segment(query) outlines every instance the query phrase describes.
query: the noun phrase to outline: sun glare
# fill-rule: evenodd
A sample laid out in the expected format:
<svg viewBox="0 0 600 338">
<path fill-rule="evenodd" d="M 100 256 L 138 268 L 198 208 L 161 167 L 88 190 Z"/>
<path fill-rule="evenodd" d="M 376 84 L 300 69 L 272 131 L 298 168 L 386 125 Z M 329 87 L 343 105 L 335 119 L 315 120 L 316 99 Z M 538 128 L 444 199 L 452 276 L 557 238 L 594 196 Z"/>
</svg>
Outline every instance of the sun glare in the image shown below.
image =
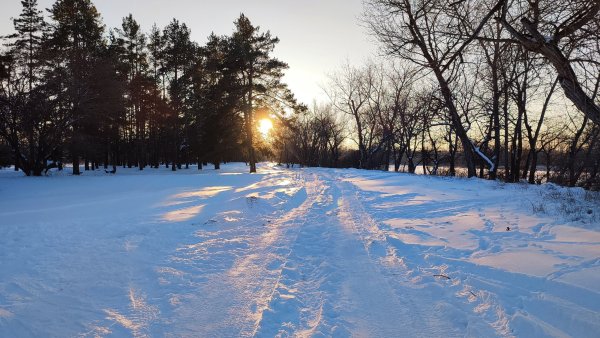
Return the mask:
<svg viewBox="0 0 600 338">
<path fill-rule="evenodd" d="M 271 120 L 267 118 L 261 120 L 260 119 L 258 128 L 263 138 L 267 138 L 270 132 L 273 128 L 273 124 Z"/>
</svg>

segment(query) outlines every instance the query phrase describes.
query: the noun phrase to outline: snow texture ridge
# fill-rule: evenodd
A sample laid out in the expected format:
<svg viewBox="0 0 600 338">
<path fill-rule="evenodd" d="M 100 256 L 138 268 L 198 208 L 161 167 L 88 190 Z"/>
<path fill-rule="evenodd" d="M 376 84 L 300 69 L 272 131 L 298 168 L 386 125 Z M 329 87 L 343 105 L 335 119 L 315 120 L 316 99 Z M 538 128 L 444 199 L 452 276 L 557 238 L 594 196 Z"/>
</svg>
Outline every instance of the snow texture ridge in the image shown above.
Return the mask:
<svg viewBox="0 0 600 338">
<path fill-rule="evenodd" d="M 600 197 L 594 193 L 548 185 L 538 186 L 355 170 L 315 169 L 286 169 L 264 163 L 257 174 L 246 174 L 244 164 L 226 164 L 221 171 L 189 169 L 172 174 L 167 170 L 120 170 L 115 176 L 87 172 L 80 178 L 57 173 L 45 178 L 26 178 L 0 170 L 0 337 L 475 337 L 595 337 L 600 328 Z"/>
</svg>

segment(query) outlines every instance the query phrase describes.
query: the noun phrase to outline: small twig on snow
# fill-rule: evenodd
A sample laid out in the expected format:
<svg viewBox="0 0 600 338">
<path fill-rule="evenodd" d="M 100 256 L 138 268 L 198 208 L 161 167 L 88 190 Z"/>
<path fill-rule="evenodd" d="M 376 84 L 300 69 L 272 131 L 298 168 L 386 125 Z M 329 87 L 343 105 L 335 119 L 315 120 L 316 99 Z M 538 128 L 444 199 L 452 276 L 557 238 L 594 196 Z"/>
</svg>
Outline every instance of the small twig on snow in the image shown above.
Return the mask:
<svg viewBox="0 0 600 338">
<path fill-rule="evenodd" d="M 435 274 L 432 276 L 436 277 L 440 277 L 445 278 L 449 280 L 451 279 L 449 276 L 441 274 Z"/>
</svg>

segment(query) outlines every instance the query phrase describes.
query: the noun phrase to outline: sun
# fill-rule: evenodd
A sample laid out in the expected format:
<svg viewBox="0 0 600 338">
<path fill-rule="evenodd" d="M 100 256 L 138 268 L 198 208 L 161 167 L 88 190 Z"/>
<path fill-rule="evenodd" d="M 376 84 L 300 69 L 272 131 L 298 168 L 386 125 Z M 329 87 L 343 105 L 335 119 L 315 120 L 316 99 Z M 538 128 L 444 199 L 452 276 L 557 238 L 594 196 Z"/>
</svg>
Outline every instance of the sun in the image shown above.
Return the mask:
<svg viewBox="0 0 600 338">
<path fill-rule="evenodd" d="M 259 122 L 258 129 L 261 134 L 264 137 L 262 138 L 266 138 L 268 137 L 270 132 L 273 128 L 273 124 L 271 120 L 267 118 L 266 118 L 259 120 Z"/>
</svg>

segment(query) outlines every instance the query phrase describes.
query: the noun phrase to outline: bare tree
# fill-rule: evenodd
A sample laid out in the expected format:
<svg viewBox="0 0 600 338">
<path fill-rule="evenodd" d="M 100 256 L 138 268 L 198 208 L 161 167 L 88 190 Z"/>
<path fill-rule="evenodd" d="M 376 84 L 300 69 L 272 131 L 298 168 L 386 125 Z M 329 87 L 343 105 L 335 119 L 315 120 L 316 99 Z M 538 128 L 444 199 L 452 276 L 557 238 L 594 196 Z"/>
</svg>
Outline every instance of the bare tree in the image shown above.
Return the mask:
<svg viewBox="0 0 600 338">
<path fill-rule="evenodd" d="M 481 12 L 475 1 L 457 1 L 450 5 L 444 0 L 428 0 L 416 2 L 408 0 L 395 1 L 389 0 L 369 0 L 367 4 L 367 13 L 366 22 L 373 33 L 384 46 L 388 54 L 409 60 L 422 67 L 423 71 L 427 70 L 431 72 L 438 84 L 451 119 L 451 123 L 461 143 L 463 150 L 469 177 L 476 175 L 475 166 L 475 156 L 485 157 L 471 141 L 463 124 L 463 118 L 456 105 L 454 98 L 452 87 L 453 80 L 461 70 L 461 62 L 466 49 L 483 28 L 488 21 L 501 7 L 502 0 L 485 11 L 480 22 L 472 32 L 464 24 L 469 13 Z M 465 34 L 470 37 L 464 39 Z"/>
<path fill-rule="evenodd" d="M 405 143 L 403 138 L 404 126 L 401 122 L 401 117 L 405 117 L 409 114 L 408 107 L 416 77 L 416 73 L 414 68 L 407 64 L 393 63 L 381 69 L 384 82 L 380 89 L 384 96 L 382 108 L 378 112 L 378 120 L 382 127 L 382 132 L 380 144 L 384 147 L 383 159 L 384 170 L 389 170 L 389 166 L 393 156 L 395 171 L 398 171 L 401 159 L 406 148 Z"/>
<path fill-rule="evenodd" d="M 600 0 L 574 0 L 561 2 L 541 0 L 505 0 L 501 14 L 498 19 L 510 34 L 514 41 L 526 49 L 543 57 L 552 65 L 556 72 L 560 84 L 567 98 L 587 117 L 596 124 L 600 124 L 600 106 L 597 102 L 597 92 L 592 84 L 600 75 L 600 63 L 598 58 L 600 34 Z"/>
<path fill-rule="evenodd" d="M 373 139 L 373 130 L 375 126 L 373 120 L 372 111 L 369 106 L 369 102 L 374 92 L 375 80 L 373 68 L 369 65 L 363 68 L 353 67 L 347 64 L 337 73 L 330 76 L 330 81 L 327 93 L 334 107 L 338 110 L 352 118 L 356 129 L 355 141 L 358 147 L 360 155 L 360 162 L 359 167 L 364 168 L 368 167 L 369 147 Z"/>
</svg>

